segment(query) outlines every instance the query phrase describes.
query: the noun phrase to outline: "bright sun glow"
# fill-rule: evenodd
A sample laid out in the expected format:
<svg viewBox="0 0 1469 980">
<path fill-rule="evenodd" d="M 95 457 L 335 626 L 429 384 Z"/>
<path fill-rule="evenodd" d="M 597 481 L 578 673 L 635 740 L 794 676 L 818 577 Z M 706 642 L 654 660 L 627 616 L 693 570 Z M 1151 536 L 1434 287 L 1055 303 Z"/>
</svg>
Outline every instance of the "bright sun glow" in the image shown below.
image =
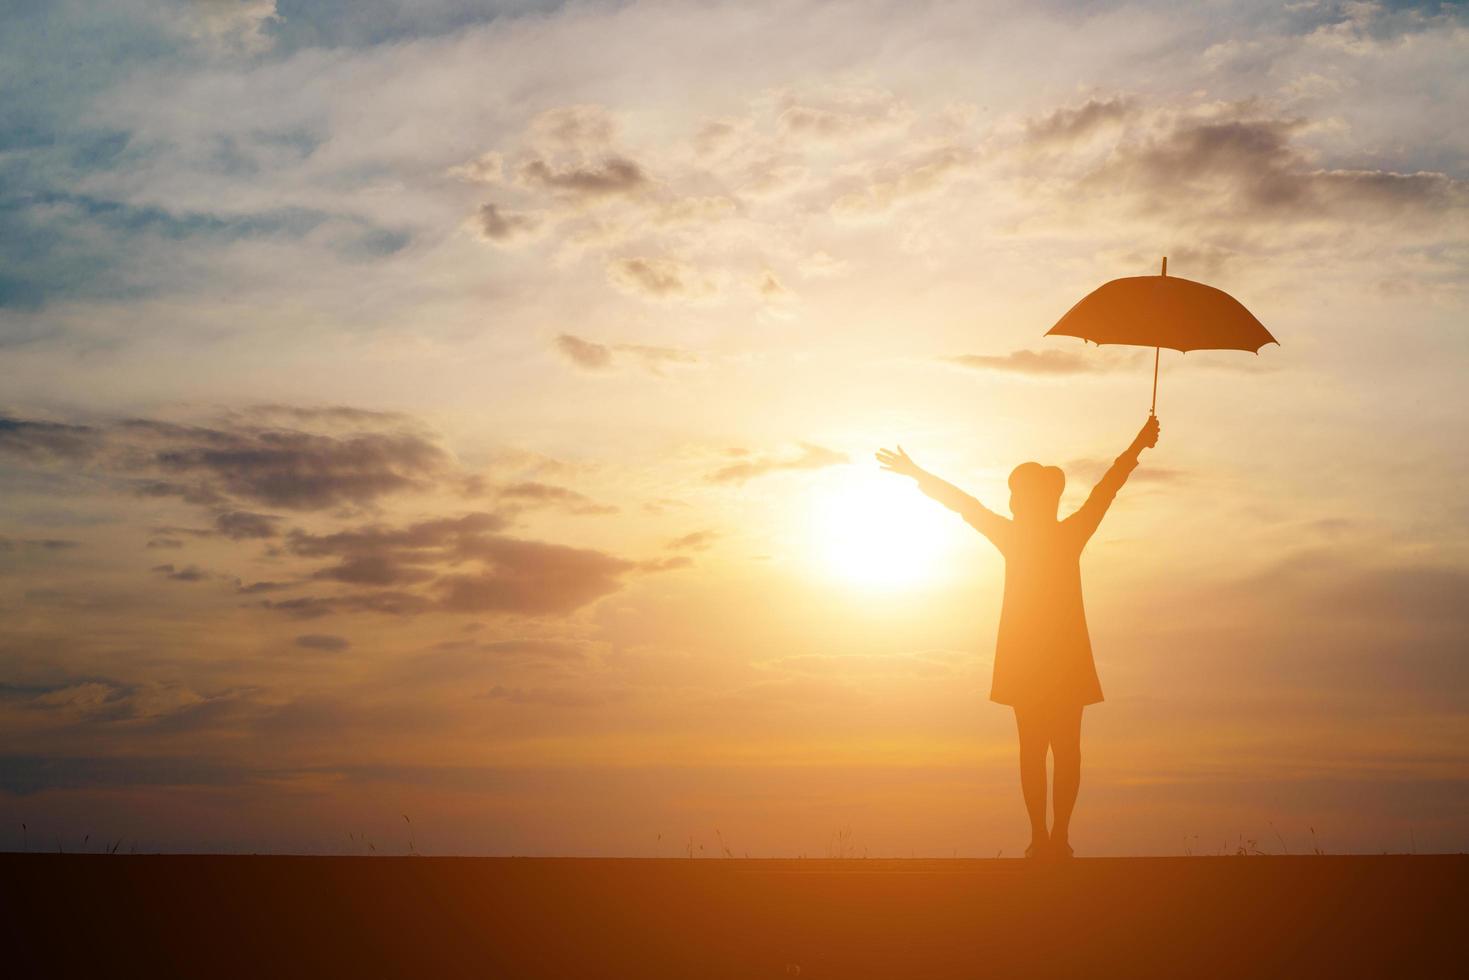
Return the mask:
<svg viewBox="0 0 1469 980">
<path fill-rule="evenodd" d="M 814 554 L 825 574 L 868 588 L 892 589 L 916 586 L 939 578 L 948 567 L 959 537 L 967 530 L 957 517 L 917 491 L 911 480 L 876 472 L 860 476 L 849 475 L 838 484 L 826 486 L 811 499 L 810 528 L 813 536 Z"/>
</svg>

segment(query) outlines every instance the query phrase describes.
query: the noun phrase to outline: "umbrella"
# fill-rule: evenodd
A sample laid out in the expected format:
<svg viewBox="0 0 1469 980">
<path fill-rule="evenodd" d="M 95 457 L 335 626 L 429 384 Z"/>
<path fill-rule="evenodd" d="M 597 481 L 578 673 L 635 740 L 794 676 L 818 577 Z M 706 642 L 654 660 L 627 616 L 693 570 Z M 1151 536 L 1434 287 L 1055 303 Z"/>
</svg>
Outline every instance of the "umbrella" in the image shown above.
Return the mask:
<svg viewBox="0 0 1469 980">
<path fill-rule="evenodd" d="M 1118 344 L 1155 347 L 1152 406 L 1149 414 L 1155 412 L 1159 357 L 1163 346 L 1182 352 L 1207 349 L 1239 350 L 1257 353 L 1264 344 L 1279 343 L 1243 305 L 1224 291 L 1201 283 L 1167 275 L 1167 257 L 1163 257 L 1161 275 L 1122 278 L 1109 281 L 1079 301 L 1045 335 L 1070 336 L 1100 344 Z"/>
</svg>

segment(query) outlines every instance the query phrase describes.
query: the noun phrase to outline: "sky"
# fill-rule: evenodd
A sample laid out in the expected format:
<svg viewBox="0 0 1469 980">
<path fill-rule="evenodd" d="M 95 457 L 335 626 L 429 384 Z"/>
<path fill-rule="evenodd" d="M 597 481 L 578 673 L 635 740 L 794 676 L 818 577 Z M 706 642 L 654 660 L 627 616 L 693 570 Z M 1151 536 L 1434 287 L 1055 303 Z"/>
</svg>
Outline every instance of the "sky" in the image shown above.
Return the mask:
<svg viewBox="0 0 1469 980">
<path fill-rule="evenodd" d="M 1089 623 L 1106 700 L 1085 712 L 1085 775 L 1071 841 L 1088 854 L 1460 851 L 1469 846 L 1469 393 L 1469 14 L 1455 3 L 486 3 L 308 0 L 18 0 L 0 37 L 0 567 L 0 848 L 84 850 L 733 856 L 996 856 L 1025 847 L 1011 711 L 986 700 L 1004 564 L 974 531 L 871 460 L 891 444 L 1003 512 L 1009 469 L 1030 459 L 1064 467 L 1071 509 L 1147 418 L 1151 353 L 1042 336 L 1077 299 L 1111 278 L 1168 271 L 1231 291 L 1279 338 L 1260 352 L 1163 352 L 1157 404 L 1163 430 L 1082 559 Z"/>
</svg>

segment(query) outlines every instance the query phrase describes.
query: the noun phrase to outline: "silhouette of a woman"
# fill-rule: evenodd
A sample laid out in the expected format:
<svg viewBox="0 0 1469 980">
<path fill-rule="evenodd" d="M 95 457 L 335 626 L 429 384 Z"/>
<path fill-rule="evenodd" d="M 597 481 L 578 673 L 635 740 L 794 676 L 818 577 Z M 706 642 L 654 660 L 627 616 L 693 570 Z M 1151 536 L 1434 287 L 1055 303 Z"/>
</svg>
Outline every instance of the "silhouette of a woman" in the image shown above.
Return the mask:
<svg viewBox="0 0 1469 980">
<path fill-rule="evenodd" d="M 961 490 L 918 467 L 903 450 L 880 450 L 875 457 L 885 470 L 913 478 L 924 493 L 959 514 L 999 549 L 1005 560 L 1005 581 L 990 699 L 1015 709 L 1020 747 L 1021 786 L 1033 834 L 1026 856 L 1071 856 L 1069 825 L 1080 782 L 1080 735 L 1083 707 L 1103 700 L 1085 620 L 1079 563 L 1080 555 L 1144 450 L 1157 444 L 1159 421 L 1151 415 L 1129 448 L 1117 458 L 1078 511 L 1059 521 L 1057 512 L 1066 477 L 1061 469 L 1028 461 L 1015 468 L 1009 478 L 1011 520 L 997 514 Z M 1046 824 L 1046 751 L 1054 758 L 1054 823 L 1049 833 Z"/>
</svg>

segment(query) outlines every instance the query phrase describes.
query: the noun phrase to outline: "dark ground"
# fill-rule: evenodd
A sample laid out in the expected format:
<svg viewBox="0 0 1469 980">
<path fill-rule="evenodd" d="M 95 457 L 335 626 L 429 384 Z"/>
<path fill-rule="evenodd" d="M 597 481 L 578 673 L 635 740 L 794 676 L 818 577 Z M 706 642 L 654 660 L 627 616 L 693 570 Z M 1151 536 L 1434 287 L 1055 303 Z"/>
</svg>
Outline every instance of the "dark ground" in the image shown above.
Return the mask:
<svg viewBox="0 0 1469 980">
<path fill-rule="evenodd" d="M 1237 857 L 1086 859 L 1047 865 L 1018 860 L 653 860 L 66 855 L 0 854 L 0 976 L 300 977 L 446 977 L 769 978 L 1096 976 L 1232 977 L 1464 977 L 1469 935 L 1469 856 Z"/>
</svg>

